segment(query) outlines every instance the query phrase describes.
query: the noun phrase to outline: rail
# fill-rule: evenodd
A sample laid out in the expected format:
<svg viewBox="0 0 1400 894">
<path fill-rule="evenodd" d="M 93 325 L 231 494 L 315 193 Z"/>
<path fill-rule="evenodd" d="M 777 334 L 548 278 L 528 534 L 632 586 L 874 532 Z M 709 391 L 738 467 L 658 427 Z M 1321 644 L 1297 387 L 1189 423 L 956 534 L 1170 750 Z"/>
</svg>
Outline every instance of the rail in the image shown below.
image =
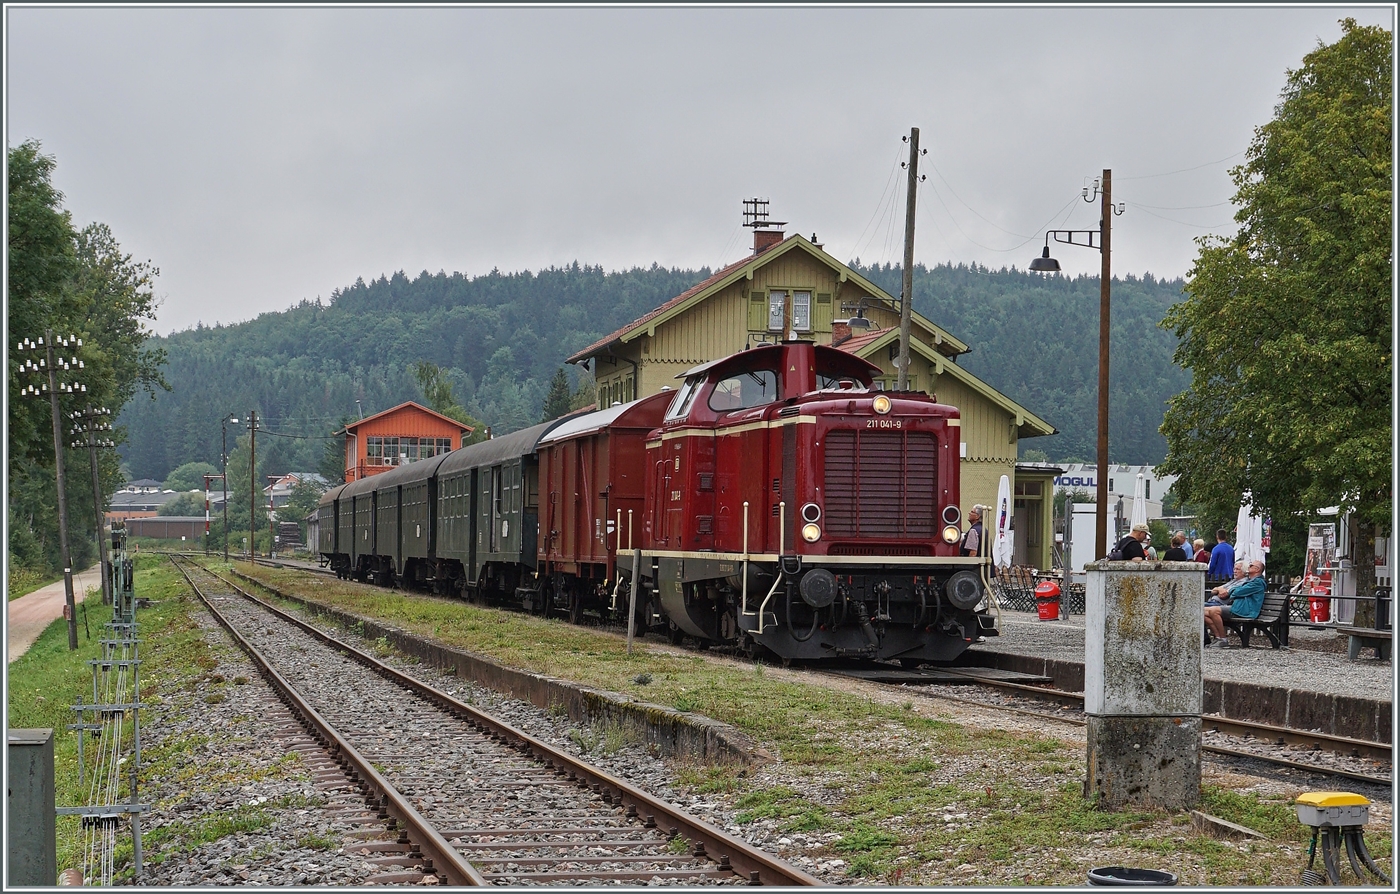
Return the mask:
<svg viewBox="0 0 1400 894">
<path fill-rule="evenodd" d="M 595 767 L 581 761 L 425 683 L 389 667 L 372 656 L 267 603 L 219 575 L 203 570 L 271 613 L 407 689 L 478 726 L 492 736 L 508 742 L 542 762 L 576 778 L 583 784 L 608 793 L 618 804 L 654 818 L 657 825 L 665 825 L 693 841 L 700 852 L 754 884 L 792 886 L 820 886 L 822 881 L 751 845 Z M 473 884 L 477 882 L 453 880 L 452 884 Z M 459 856 L 457 862 L 470 868 Z"/>
</svg>

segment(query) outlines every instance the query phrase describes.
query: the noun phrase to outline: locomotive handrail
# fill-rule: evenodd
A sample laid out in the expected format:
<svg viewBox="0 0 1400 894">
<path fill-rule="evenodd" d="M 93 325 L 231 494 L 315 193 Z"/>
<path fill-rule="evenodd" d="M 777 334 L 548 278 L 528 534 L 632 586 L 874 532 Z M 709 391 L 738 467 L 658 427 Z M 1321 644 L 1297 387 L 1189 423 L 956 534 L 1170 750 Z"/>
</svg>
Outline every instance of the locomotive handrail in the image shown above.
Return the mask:
<svg viewBox="0 0 1400 894">
<path fill-rule="evenodd" d="M 777 555 L 779 559 L 779 573 L 775 577 L 773 586 L 761 604 L 758 613 L 759 627 L 757 632 L 761 635 L 764 631 L 764 611 L 782 581 L 785 570 L 782 564 L 782 560 L 785 547 L 785 501 L 780 500 L 778 505 L 780 518 L 778 551 Z"/>
<path fill-rule="evenodd" d="M 749 537 L 748 518 L 749 502 L 744 500 L 743 505 L 743 548 L 742 571 L 743 577 L 741 587 L 741 616 L 748 615 L 747 602 L 749 571 Z"/>
</svg>

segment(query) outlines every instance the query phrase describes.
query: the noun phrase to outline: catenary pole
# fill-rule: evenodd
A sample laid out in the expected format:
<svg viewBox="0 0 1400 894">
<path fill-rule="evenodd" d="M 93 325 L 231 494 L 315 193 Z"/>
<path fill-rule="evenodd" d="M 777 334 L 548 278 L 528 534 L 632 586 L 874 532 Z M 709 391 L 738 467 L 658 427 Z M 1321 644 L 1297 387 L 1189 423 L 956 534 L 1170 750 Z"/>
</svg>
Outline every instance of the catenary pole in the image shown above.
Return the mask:
<svg viewBox="0 0 1400 894">
<path fill-rule="evenodd" d="M 1102 175 L 1100 325 L 1098 384 L 1098 399 L 1096 545 L 1095 557 L 1106 557 L 1109 551 L 1107 530 L 1109 454 L 1108 449 L 1110 295 L 1111 269 L 1110 257 L 1112 208 L 1111 189 L 1111 169 L 1104 169 Z"/>
<path fill-rule="evenodd" d="M 68 533 L 68 521 L 64 451 L 65 440 L 63 433 L 59 401 L 54 346 L 54 336 L 51 330 L 46 330 L 45 335 L 46 360 L 55 451 L 55 464 L 59 522 L 59 537 L 64 579 L 66 613 L 69 648 L 74 651 L 78 648 L 75 601 Z"/>
<path fill-rule="evenodd" d="M 896 390 L 904 391 L 909 389 L 910 342 L 912 325 L 913 267 L 916 199 L 918 179 L 917 169 L 919 152 L 919 128 L 912 127 L 909 138 L 910 150 L 908 165 L 908 181 L 906 203 L 906 217 L 901 309 L 899 363 Z"/>
<path fill-rule="evenodd" d="M 257 511 L 256 490 L 256 454 L 255 441 L 257 424 L 256 411 L 250 410 L 249 418 L 250 440 L 250 521 L 249 560 L 251 564 L 256 564 L 256 519 Z"/>
</svg>

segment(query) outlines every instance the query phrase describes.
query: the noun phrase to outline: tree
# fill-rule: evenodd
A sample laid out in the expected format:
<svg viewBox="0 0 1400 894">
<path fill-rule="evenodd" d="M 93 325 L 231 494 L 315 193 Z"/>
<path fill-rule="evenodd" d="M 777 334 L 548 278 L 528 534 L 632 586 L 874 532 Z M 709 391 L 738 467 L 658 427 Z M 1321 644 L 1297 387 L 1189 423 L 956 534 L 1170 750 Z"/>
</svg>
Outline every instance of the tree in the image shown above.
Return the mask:
<svg viewBox="0 0 1400 894">
<path fill-rule="evenodd" d="M 77 377 L 87 392 L 60 400 L 61 412 L 68 414 L 88 406 L 105 406 L 118 414 L 139 387 L 152 392 L 167 387 L 160 374 L 164 350 L 150 347 L 152 334 L 146 326 L 157 304 L 152 287 L 158 270 L 123 253 L 108 226 L 93 223 L 77 233 L 51 180 L 57 162 L 32 139 L 8 151 L 8 331 L 13 341 L 40 337 L 45 331 L 82 338 L 84 345 L 73 352 L 85 365 Z M 59 567 L 54 448 L 49 401 L 19 395 L 20 388 L 36 383 L 34 373 L 19 374 L 19 362 L 35 358 L 33 352 L 10 351 L 8 372 L 9 400 L 7 434 L 9 451 L 11 555 L 22 561 L 40 561 L 51 570 Z M 94 506 L 86 449 L 67 454 L 70 543 L 73 563 L 85 563 L 95 551 L 92 541 L 103 506 Z M 105 495 L 115 489 L 119 476 L 117 460 L 109 450 L 99 450 L 99 487 Z M 120 425 L 113 434 L 119 443 L 127 436 Z"/>
<path fill-rule="evenodd" d="M 201 517 L 205 516 L 206 504 L 204 493 L 200 491 L 187 491 L 180 493 L 163 503 L 157 510 L 157 515 L 162 516 L 189 517 Z"/>
<path fill-rule="evenodd" d="M 473 429 L 463 439 L 463 446 L 484 440 L 485 436 L 484 426 L 470 415 L 456 400 L 453 395 L 452 385 L 445 371 L 432 362 L 424 360 L 414 364 L 412 370 L 427 405 L 435 411 Z"/>
<path fill-rule="evenodd" d="M 325 490 L 314 481 L 298 479 L 291 491 L 286 504 L 277 510 L 278 521 L 293 521 L 299 524 L 304 543 L 306 534 L 304 521 L 307 516 L 316 509 Z"/>
<path fill-rule="evenodd" d="M 1257 129 L 1244 163 L 1232 170 L 1240 229 L 1234 237 L 1204 237 L 1186 287 L 1188 298 L 1169 312 L 1162 324 L 1179 335 L 1176 361 L 1193 374 L 1189 389 L 1171 400 L 1162 428 L 1169 454 L 1159 470 L 1181 476 L 1176 485 L 1182 501 L 1202 504 L 1210 515 L 1232 518 L 1242 496 L 1277 519 L 1335 504 L 1354 512 L 1362 527 L 1358 555 L 1366 556 L 1378 524 L 1389 520 L 1393 496 L 1391 487 L 1392 101 L 1392 37 L 1386 30 L 1344 19 L 1340 41 L 1316 48 L 1289 77 L 1273 120 Z M 1359 587 L 1374 583 L 1372 564 L 1361 560 Z"/>
<path fill-rule="evenodd" d="M 550 382 L 549 389 L 545 399 L 541 422 L 551 421 L 567 414 L 572 411 L 571 400 L 572 395 L 564 368 L 559 366 Z"/>
<path fill-rule="evenodd" d="M 164 489 L 180 492 L 195 490 L 205 490 L 205 475 L 220 475 L 219 469 L 210 463 L 202 462 L 190 462 L 181 465 L 171 472 L 164 482 Z"/>
</svg>

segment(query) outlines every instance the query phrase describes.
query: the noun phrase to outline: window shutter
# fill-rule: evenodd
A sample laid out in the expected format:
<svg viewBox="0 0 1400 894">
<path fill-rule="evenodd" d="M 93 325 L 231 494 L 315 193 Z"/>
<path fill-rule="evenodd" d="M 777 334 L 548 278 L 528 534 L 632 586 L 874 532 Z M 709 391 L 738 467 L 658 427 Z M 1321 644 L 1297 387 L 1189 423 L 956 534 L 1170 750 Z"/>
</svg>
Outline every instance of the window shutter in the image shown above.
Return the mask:
<svg viewBox="0 0 1400 894">
<path fill-rule="evenodd" d="M 830 293 L 817 293 L 812 315 L 812 331 L 817 332 L 830 332 L 832 321 L 832 302 Z"/>
<path fill-rule="evenodd" d="M 766 293 L 762 291 L 751 291 L 748 309 L 748 330 L 753 331 L 766 331 L 767 319 Z"/>
</svg>

